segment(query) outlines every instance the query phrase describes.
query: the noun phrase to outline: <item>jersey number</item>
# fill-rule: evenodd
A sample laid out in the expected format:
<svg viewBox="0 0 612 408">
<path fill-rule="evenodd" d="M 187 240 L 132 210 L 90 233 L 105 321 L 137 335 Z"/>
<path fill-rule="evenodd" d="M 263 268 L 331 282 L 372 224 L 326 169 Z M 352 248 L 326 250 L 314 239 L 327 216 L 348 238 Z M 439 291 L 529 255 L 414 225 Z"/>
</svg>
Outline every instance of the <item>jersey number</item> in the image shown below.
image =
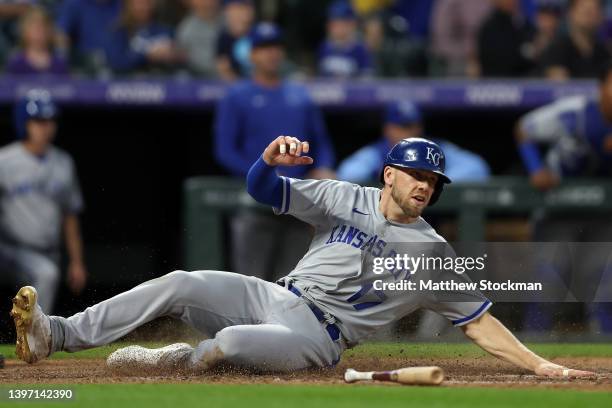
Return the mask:
<svg viewBox="0 0 612 408">
<path fill-rule="evenodd" d="M 373 290 L 373 283 L 367 283 L 362 286 L 360 290 L 347 299 L 347 303 L 352 303 L 353 308 L 357 310 L 362 310 L 373 307 L 377 305 L 382 304 L 387 298 L 383 291 L 379 290 Z M 379 300 L 373 301 L 364 301 L 364 297 L 371 292 Z"/>
</svg>

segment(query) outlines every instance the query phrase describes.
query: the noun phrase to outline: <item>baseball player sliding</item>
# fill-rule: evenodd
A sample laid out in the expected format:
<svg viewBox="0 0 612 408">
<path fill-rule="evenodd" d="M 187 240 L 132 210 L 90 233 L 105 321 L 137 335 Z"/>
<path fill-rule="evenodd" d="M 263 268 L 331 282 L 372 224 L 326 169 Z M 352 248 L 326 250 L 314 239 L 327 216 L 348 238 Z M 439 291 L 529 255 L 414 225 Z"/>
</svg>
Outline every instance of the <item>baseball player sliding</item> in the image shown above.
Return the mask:
<svg viewBox="0 0 612 408">
<path fill-rule="evenodd" d="M 464 331 L 468 338 L 493 355 L 539 375 L 554 377 L 583 377 L 595 375 L 590 372 L 571 369 L 549 362 L 526 348 L 501 323 L 488 313 L 491 302 L 478 292 L 461 293 L 464 302 L 439 302 L 420 293 L 372 290 L 372 277 L 361 268 L 361 254 L 366 251 L 376 256 L 390 254 L 394 242 L 445 242 L 420 215 L 426 207 L 435 203 L 449 179 L 444 173 L 446 158 L 435 142 L 419 138 L 405 139 L 393 147 L 387 155 L 381 176 L 384 186 L 380 189 L 331 180 L 302 180 L 277 176 L 275 167 L 311 165 L 314 159 L 308 156 L 309 144 L 292 137 L 280 136 L 269 145 L 247 175 L 248 192 L 259 202 L 272 206 L 276 214 L 290 214 L 312 225 L 316 231 L 309 250 L 291 273 L 276 283 L 228 272 L 212 271 L 176 271 L 149 281 L 67 318 L 43 314 L 37 302 L 36 289 L 23 287 L 13 300 L 12 314 L 17 328 L 17 356 L 29 363 L 34 363 L 58 351 L 72 352 L 108 344 L 143 324 L 165 314 L 178 318 L 202 332 L 214 336 L 195 347 L 182 343 L 156 349 L 131 346 L 117 350 L 108 357 L 107 364 L 117 371 L 201 372 L 220 362 L 262 370 L 283 371 L 335 365 L 343 352 L 369 334 L 420 308 L 430 309 L 445 316 Z M 392 283 L 397 278 L 390 273 L 375 277 Z"/>
</svg>

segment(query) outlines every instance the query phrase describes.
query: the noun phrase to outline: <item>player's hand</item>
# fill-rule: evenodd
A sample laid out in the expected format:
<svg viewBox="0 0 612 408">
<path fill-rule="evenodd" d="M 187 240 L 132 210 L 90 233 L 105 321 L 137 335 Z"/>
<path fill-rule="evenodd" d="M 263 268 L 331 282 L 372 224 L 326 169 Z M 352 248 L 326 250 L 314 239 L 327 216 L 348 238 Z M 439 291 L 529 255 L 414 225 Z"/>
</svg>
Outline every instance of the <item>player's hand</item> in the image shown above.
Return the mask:
<svg viewBox="0 0 612 408">
<path fill-rule="evenodd" d="M 70 263 L 68 269 L 68 283 L 71 290 L 74 294 L 78 294 L 82 292 L 86 284 L 87 278 L 87 272 L 83 262 L 74 261 Z"/>
<path fill-rule="evenodd" d="M 539 190 L 546 191 L 557 186 L 560 182 L 559 177 L 553 172 L 549 169 L 543 168 L 533 173 L 530 177 L 530 181 L 533 186 Z"/>
<path fill-rule="evenodd" d="M 287 166 L 310 165 L 315 161 L 310 157 L 301 155 L 309 153 L 309 146 L 308 142 L 303 142 L 294 137 L 286 136 L 279 136 L 265 149 L 262 156 L 265 163 L 271 166 Z"/>
<path fill-rule="evenodd" d="M 538 375 L 550 377 L 565 378 L 593 378 L 598 376 L 593 372 L 580 370 L 570 369 L 566 367 L 556 364 L 549 362 L 545 362 L 538 365 L 534 371 Z"/>
</svg>

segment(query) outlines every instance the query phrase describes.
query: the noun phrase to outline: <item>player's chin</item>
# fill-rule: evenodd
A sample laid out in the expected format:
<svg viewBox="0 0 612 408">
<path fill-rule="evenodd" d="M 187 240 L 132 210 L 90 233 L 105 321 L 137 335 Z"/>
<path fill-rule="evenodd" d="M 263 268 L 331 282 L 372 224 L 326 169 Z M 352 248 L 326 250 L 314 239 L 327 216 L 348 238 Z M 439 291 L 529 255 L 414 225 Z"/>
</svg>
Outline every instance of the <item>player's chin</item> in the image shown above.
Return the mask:
<svg viewBox="0 0 612 408">
<path fill-rule="evenodd" d="M 420 216 L 424 209 L 427 207 L 428 201 L 427 199 L 419 199 L 412 197 L 410 197 L 405 204 L 404 209 L 405 212 L 410 212 L 417 213 L 416 215 Z"/>
<path fill-rule="evenodd" d="M 423 205 L 423 207 L 411 204 L 406 204 L 402 206 L 403 213 L 404 212 L 407 216 L 414 217 L 420 217 L 425 207 Z"/>
</svg>

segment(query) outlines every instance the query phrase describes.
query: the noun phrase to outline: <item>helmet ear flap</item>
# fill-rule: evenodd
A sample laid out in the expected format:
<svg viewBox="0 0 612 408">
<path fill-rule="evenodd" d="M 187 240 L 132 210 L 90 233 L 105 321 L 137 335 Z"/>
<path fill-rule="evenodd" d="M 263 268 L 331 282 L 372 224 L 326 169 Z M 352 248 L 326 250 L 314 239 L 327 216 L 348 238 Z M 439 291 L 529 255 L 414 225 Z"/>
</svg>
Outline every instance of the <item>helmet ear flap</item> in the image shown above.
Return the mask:
<svg viewBox="0 0 612 408">
<path fill-rule="evenodd" d="M 434 192 L 432 195 L 428 204 L 428 206 L 433 206 L 438 200 L 442 193 L 444 186 L 444 182 L 443 182 L 439 180 L 436 184 Z"/>
</svg>

